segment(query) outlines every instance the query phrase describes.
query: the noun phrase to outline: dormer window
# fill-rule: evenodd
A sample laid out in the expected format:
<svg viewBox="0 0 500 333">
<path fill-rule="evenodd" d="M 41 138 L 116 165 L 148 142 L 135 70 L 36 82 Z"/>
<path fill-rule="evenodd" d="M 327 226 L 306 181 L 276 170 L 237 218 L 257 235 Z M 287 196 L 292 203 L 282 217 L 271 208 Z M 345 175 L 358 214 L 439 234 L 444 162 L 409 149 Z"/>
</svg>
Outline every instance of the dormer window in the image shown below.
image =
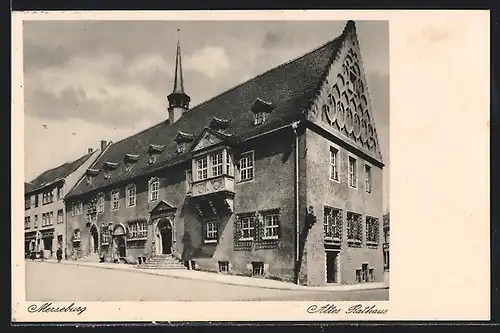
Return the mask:
<svg viewBox="0 0 500 333">
<path fill-rule="evenodd" d="M 95 176 L 97 176 L 99 172 L 99 169 L 88 169 L 86 173 L 86 183 L 89 185 L 91 185 Z"/>
<path fill-rule="evenodd" d="M 156 162 L 159 156 L 164 149 L 165 147 L 164 145 L 160 145 L 150 144 L 148 151 L 149 156 L 148 163 L 148 164 L 152 164 Z"/>
<path fill-rule="evenodd" d="M 179 154 L 183 153 L 187 150 L 188 144 L 192 142 L 194 138 L 193 134 L 186 133 L 179 131 L 175 139 L 177 146 L 177 153 Z"/>
<path fill-rule="evenodd" d="M 254 117 L 254 125 L 259 125 L 263 123 L 267 120 L 269 114 L 275 107 L 273 103 L 265 101 L 259 98 L 258 97 L 251 108 L 252 113 L 253 111 Z"/>
<path fill-rule="evenodd" d="M 112 170 L 114 170 L 118 167 L 118 163 L 107 161 L 104 164 L 103 168 L 104 170 L 104 177 L 105 179 L 109 179 L 111 176 L 111 175 Z"/>
<path fill-rule="evenodd" d="M 138 154 L 134 154 L 129 153 L 125 154 L 124 162 L 125 166 L 125 171 L 128 172 L 132 169 L 133 165 L 139 160 L 139 156 Z"/>
</svg>

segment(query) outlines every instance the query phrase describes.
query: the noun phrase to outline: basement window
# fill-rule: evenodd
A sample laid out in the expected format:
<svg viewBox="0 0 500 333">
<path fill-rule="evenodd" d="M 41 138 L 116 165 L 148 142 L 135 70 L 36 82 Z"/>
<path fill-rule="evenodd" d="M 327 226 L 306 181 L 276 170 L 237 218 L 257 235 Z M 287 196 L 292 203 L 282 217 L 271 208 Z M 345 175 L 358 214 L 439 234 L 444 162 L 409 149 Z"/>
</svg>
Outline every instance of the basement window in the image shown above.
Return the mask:
<svg viewBox="0 0 500 333">
<path fill-rule="evenodd" d="M 218 262 L 219 268 L 219 272 L 224 273 L 230 272 L 229 271 L 229 262 L 227 261 L 220 261 Z"/>
<path fill-rule="evenodd" d="M 262 262 L 252 262 L 252 272 L 254 276 L 260 276 L 264 275 L 264 263 Z"/>
</svg>

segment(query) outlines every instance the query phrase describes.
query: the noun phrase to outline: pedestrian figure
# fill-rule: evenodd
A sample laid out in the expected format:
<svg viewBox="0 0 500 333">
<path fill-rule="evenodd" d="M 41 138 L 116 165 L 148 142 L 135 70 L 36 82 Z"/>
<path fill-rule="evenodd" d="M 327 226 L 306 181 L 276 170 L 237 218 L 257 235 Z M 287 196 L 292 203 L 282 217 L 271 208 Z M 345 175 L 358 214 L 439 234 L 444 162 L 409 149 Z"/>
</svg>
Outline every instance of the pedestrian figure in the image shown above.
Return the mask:
<svg viewBox="0 0 500 333">
<path fill-rule="evenodd" d="M 60 263 L 62 259 L 62 248 L 61 250 L 60 246 L 56 252 L 56 255 L 58 263 Z"/>
<path fill-rule="evenodd" d="M 41 261 L 44 261 L 44 250 L 40 250 L 40 257 Z"/>
</svg>

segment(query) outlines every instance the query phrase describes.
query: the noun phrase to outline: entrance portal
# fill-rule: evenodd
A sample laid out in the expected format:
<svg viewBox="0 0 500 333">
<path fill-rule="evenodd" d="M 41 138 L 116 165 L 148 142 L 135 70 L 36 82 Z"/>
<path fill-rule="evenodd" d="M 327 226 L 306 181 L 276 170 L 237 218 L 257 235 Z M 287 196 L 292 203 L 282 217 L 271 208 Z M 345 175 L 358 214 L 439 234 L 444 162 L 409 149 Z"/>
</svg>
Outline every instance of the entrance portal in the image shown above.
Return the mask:
<svg viewBox="0 0 500 333">
<path fill-rule="evenodd" d="M 157 246 L 156 250 L 157 254 L 172 254 L 172 238 L 173 234 L 172 231 L 172 225 L 169 219 L 161 219 L 158 223 L 156 236 L 157 238 Z"/>
<path fill-rule="evenodd" d="M 99 249 L 99 235 L 97 229 L 95 225 L 93 225 L 90 230 L 90 244 L 91 253 L 98 253 Z"/>
<path fill-rule="evenodd" d="M 326 251 L 326 282 L 329 283 L 338 283 L 338 252 L 336 251 Z"/>
<path fill-rule="evenodd" d="M 126 246 L 125 237 L 120 235 L 121 236 L 116 236 L 116 241 L 118 250 L 118 254 L 120 258 L 125 258 L 126 256 Z"/>
</svg>

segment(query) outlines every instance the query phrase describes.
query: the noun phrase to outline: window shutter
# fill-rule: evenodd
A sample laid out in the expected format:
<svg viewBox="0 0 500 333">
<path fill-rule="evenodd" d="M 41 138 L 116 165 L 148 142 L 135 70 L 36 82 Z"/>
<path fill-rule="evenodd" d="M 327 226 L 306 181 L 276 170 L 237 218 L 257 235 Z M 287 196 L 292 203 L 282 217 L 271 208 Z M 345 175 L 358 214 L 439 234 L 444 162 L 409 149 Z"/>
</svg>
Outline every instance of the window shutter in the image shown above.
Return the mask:
<svg viewBox="0 0 500 333">
<path fill-rule="evenodd" d="M 252 236 L 255 240 L 257 235 L 256 231 L 258 230 L 258 224 L 259 222 L 257 218 L 255 217 L 253 217 L 253 227 L 255 228 L 251 229 L 251 238 Z"/>
</svg>

